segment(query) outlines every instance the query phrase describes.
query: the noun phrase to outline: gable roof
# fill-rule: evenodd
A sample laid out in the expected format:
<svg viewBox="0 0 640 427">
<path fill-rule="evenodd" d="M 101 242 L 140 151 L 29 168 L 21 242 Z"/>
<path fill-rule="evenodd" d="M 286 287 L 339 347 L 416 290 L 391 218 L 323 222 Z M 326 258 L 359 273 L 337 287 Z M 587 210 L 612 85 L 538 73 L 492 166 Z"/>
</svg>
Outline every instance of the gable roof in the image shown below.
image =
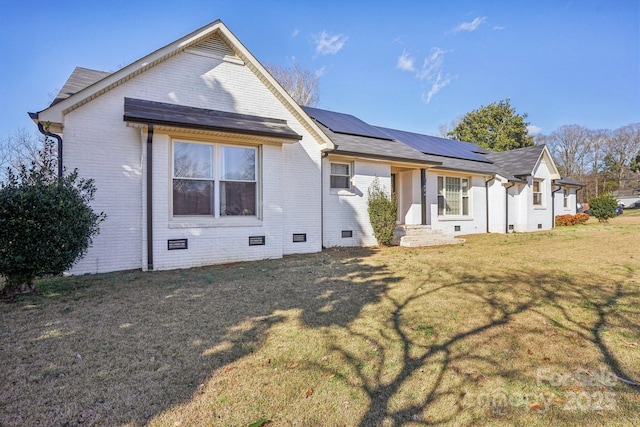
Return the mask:
<svg viewBox="0 0 640 427">
<path fill-rule="evenodd" d="M 281 86 L 220 20 L 216 20 L 120 69 L 113 73 L 105 73 L 94 70 L 81 69 L 67 81 L 61 92 L 52 105 L 38 113 L 29 115 L 37 122 L 47 121 L 58 125 L 62 124 L 64 115 L 73 110 L 80 107 L 93 99 L 133 78 L 164 61 L 190 48 L 205 50 L 209 52 L 219 47 L 220 42 L 213 39 L 217 36 L 221 41 L 225 49 L 230 49 L 235 56 L 234 60 L 247 66 L 280 101 L 287 109 L 307 130 L 316 140 L 324 151 L 334 148 L 334 144 L 311 119 Z"/>
<path fill-rule="evenodd" d="M 532 175 L 538 165 L 545 157 L 550 160 L 550 171 L 552 179 L 559 179 L 561 178 L 548 150 L 544 144 L 501 152 L 489 152 L 486 156 L 496 167 L 500 172 L 500 174 L 511 181 L 523 181 L 520 178 Z"/>
<path fill-rule="evenodd" d="M 101 80 L 112 73 L 80 67 L 76 67 L 56 97 L 50 105 L 52 106 L 71 96 L 85 88 Z"/>
</svg>

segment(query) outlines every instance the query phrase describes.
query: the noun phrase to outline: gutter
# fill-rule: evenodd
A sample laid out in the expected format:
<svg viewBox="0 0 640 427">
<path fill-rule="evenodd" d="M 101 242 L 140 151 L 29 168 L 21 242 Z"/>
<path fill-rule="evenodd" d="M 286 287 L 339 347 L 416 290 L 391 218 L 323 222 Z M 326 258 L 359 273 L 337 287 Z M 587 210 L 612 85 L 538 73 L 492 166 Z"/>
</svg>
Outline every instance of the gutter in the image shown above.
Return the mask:
<svg viewBox="0 0 640 427">
<path fill-rule="evenodd" d="M 328 157 L 330 153 L 336 150 L 338 146 L 334 144 L 334 148 L 325 150 L 326 151 L 321 151 L 320 168 L 320 182 L 321 204 L 320 208 L 321 220 L 320 222 L 321 226 L 321 250 L 325 248 L 324 245 L 324 219 L 325 221 L 324 212 L 324 159 Z"/>
<path fill-rule="evenodd" d="M 28 113 L 29 116 L 37 125 L 39 132 L 45 136 L 54 138 L 57 140 L 58 166 L 58 178 L 62 178 L 63 174 L 63 140 L 61 136 L 53 133 L 47 130 L 42 123 L 38 118 L 38 113 Z"/>
<path fill-rule="evenodd" d="M 154 127 L 152 123 L 148 124 L 147 139 L 147 162 L 146 167 L 147 171 L 146 178 L 146 185 L 147 189 L 146 200 L 147 206 L 146 213 L 147 219 L 146 223 L 147 243 L 147 269 L 153 271 L 153 210 L 152 206 L 153 200 L 153 194 L 152 187 L 153 189 L 152 171 L 153 173 L 152 164 L 152 147 Z"/>
</svg>

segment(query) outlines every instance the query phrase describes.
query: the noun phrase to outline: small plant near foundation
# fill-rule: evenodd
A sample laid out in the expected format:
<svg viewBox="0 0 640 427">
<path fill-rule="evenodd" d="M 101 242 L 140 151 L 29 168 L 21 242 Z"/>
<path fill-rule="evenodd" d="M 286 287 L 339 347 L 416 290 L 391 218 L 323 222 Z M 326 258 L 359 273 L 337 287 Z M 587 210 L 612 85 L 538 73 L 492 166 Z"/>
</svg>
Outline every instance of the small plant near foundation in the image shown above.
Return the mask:
<svg viewBox="0 0 640 427">
<path fill-rule="evenodd" d="M 387 246 L 390 245 L 393 238 L 396 224 L 397 212 L 397 201 L 395 197 L 389 193 L 385 187 L 381 185 L 378 176 L 373 181 L 368 190 L 368 211 L 371 224 L 378 244 Z"/>
</svg>

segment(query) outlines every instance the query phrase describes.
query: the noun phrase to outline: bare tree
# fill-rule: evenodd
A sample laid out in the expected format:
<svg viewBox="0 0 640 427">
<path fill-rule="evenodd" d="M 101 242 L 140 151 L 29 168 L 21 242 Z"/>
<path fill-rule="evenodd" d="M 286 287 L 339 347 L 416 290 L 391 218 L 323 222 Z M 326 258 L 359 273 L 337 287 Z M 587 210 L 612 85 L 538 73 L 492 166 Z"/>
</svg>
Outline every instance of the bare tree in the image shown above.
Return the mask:
<svg viewBox="0 0 640 427">
<path fill-rule="evenodd" d="M 0 178 L 5 178 L 7 168 L 14 169 L 18 167 L 22 164 L 28 165 L 32 162 L 38 163 L 41 156 L 39 152 L 44 148 L 44 137 L 30 132 L 23 128 L 19 128 L 12 134 L 0 141 Z M 57 157 L 55 146 L 51 155 Z"/>
<path fill-rule="evenodd" d="M 640 123 L 625 126 L 615 130 L 612 134 L 606 147 L 604 160 L 607 171 L 611 177 L 617 182 L 619 188 L 623 189 L 627 186 L 637 184 L 631 182 L 633 162 L 640 151 Z"/>
<path fill-rule="evenodd" d="M 579 179 L 584 175 L 591 141 L 591 131 L 583 126 L 575 125 L 566 125 L 559 128 L 544 139 L 563 174 L 570 178 Z"/>
<path fill-rule="evenodd" d="M 319 77 L 314 73 L 309 70 L 302 68 L 297 62 L 291 67 L 285 67 L 278 65 L 266 64 L 266 69 L 283 87 L 299 105 L 304 106 L 315 107 L 319 101 Z"/>
<path fill-rule="evenodd" d="M 600 192 L 600 184 L 602 169 L 603 169 L 602 160 L 605 155 L 605 150 L 608 145 L 611 138 L 611 131 L 606 129 L 601 129 L 597 130 L 591 131 L 591 140 L 589 146 L 584 148 L 588 150 L 588 164 L 591 170 L 589 171 L 593 179 L 593 183 L 587 191 L 593 190 L 593 195 L 598 196 Z"/>
<path fill-rule="evenodd" d="M 461 120 L 462 119 L 460 116 L 459 118 L 455 120 L 451 120 L 448 124 L 444 123 L 439 124 L 438 129 L 441 138 L 449 138 L 448 134 L 456 127 Z"/>
</svg>

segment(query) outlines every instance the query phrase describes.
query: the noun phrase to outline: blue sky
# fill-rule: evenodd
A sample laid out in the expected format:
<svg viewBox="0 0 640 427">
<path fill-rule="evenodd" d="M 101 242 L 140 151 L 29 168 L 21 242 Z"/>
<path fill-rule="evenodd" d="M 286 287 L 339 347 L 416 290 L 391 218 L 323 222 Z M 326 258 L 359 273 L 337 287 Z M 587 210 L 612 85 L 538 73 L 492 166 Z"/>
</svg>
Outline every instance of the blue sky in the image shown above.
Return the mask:
<svg viewBox="0 0 640 427">
<path fill-rule="evenodd" d="M 220 18 L 261 63 L 291 65 L 294 61 L 320 75 L 320 108 L 353 114 L 372 124 L 437 135 L 440 127 L 481 106 L 507 98 L 519 113 L 527 113 L 534 130 L 547 134 L 563 125 L 578 124 L 593 129 L 612 129 L 640 121 L 640 0 L 523 1 L 261 1 L 223 0 L 195 1 L 74 1 L 38 1 L 0 0 L 0 79 L 0 139 L 21 128 L 36 131 L 26 112 L 44 110 L 76 66 L 112 72 L 212 21 Z"/>
</svg>

